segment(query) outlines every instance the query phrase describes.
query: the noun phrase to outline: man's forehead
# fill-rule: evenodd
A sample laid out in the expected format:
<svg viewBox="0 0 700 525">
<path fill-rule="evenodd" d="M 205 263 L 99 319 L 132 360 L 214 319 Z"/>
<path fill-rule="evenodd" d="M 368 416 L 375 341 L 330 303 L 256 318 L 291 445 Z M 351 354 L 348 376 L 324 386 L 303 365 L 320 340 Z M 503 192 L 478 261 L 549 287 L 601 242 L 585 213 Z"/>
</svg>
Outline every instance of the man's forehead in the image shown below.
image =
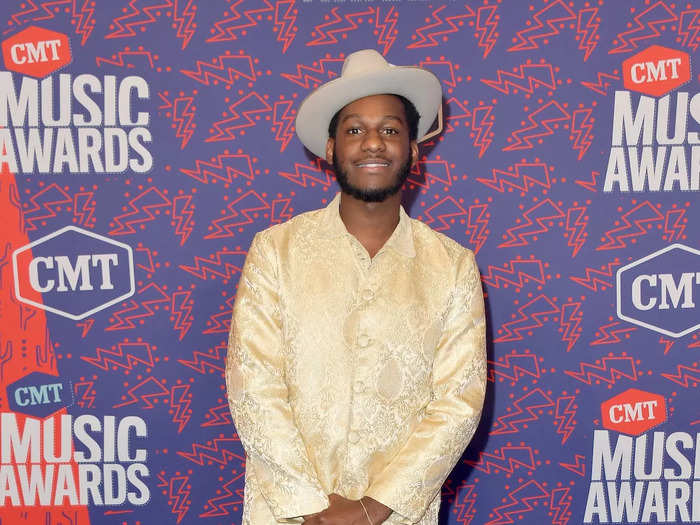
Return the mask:
<svg viewBox="0 0 700 525">
<path fill-rule="evenodd" d="M 406 117 L 404 105 L 398 95 L 391 94 L 379 94 L 360 98 L 346 105 L 340 110 L 339 115 L 343 120 L 352 117 L 359 117 L 367 115 L 378 116 L 384 118 L 395 118 L 404 121 Z"/>
</svg>

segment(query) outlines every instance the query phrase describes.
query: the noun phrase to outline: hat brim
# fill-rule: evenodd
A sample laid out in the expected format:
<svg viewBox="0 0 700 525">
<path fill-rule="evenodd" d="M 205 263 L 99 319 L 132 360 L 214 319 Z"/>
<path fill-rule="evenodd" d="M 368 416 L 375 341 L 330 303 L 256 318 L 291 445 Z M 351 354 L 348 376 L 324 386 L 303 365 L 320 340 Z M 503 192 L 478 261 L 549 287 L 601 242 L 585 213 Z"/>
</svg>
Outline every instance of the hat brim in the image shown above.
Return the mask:
<svg viewBox="0 0 700 525">
<path fill-rule="evenodd" d="M 363 97 L 380 94 L 394 94 L 403 96 L 413 103 L 420 116 L 417 137 L 419 141 L 428 131 L 436 118 L 442 97 L 442 91 L 439 79 L 429 71 L 415 67 L 392 66 L 381 72 L 374 71 L 366 74 L 355 75 L 351 78 L 339 77 L 321 86 L 305 98 L 298 110 L 295 123 L 297 135 L 306 148 L 319 157 L 325 158 L 329 124 L 333 116 L 346 105 Z"/>
</svg>

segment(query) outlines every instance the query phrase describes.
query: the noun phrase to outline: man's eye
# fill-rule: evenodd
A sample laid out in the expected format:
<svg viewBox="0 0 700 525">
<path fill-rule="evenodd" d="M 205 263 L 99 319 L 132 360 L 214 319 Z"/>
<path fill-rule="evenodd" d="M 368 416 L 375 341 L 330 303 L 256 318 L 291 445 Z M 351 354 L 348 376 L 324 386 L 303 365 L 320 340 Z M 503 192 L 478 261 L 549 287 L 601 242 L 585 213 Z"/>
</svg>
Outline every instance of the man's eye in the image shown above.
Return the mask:
<svg viewBox="0 0 700 525">
<path fill-rule="evenodd" d="M 360 128 L 349 128 L 347 131 L 348 134 L 358 134 L 361 132 Z"/>
<path fill-rule="evenodd" d="M 399 134 L 399 130 L 395 128 L 386 128 L 383 130 L 385 134 L 392 135 L 394 135 Z"/>
</svg>

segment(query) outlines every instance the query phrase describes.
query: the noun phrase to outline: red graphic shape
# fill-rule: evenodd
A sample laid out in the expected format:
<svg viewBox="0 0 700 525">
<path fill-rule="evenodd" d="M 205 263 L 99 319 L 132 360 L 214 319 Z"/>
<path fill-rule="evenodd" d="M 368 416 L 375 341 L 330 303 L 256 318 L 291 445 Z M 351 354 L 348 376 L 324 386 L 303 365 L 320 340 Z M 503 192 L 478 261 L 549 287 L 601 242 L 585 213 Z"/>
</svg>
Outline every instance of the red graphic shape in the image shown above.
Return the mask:
<svg viewBox="0 0 700 525">
<path fill-rule="evenodd" d="M 700 369 L 695 362 L 692 367 L 684 365 L 677 365 L 676 374 L 666 373 L 662 373 L 661 376 L 685 388 L 696 387 L 700 384 Z"/>
<path fill-rule="evenodd" d="M 357 29 L 359 26 L 355 19 L 363 17 L 370 17 L 374 14 L 374 10 L 370 7 L 369 9 L 351 13 L 347 13 L 342 16 L 338 14 L 338 6 L 331 9 L 330 14 L 326 14 L 324 18 L 327 22 L 317 25 L 312 32 L 310 36 L 316 37 L 305 45 L 310 46 L 334 44 L 340 42 L 335 34 L 340 34 L 342 39 L 347 36 L 347 32 Z"/>
<path fill-rule="evenodd" d="M 590 133 L 593 128 L 594 119 L 591 116 L 592 108 L 582 108 L 576 110 L 572 113 L 571 130 L 570 138 L 574 141 L 573 149 L 578 151 L 578 160 L 581 160 L 587 151 L 591 144 L 594 136 Z"/>
<path fill-rule="evenodd" d="M 567 211 L 566 231 L 565 235 L 568 239 L 567 245 L 573 248 L 572 254 L 572 258 L 576 256 L 585 242 L 587 235 L 586 228 L 588 224 L 588 217 L 586 214 L 587 208 L 584 206 L 575 206 Z"/>
<path fill-rule="evenodd" d="M 163 396 L 168 396 L 170 392 L 165 385 L 165 378 L 160 381 L 157 378 L 150 376 L 140 382 L 128 390 L 125 395 L 121 396 L 123 402 L 113 406 L 113 408 L 120 408 L 126 406 L 135 405 L 134 408 L 145 410 L 152 409 L 155 403 L 162 401 Z M 136 405 L 140 400 L 143 404 L 140 406 Z"/>
<path fill-rule="evenodd" d="M 546 490 L 540 483 L 535 480 L 529 480 L 523 485 L 507 494 L 507 498 L 511 502 L 492 509 L 495 517 L 484 525 L 504 525 L 519 522 L 523 522 L 523 514 L 534 510 L 539 503 L 549 500 L 549 495 Z M 534 523 L 539 520 L 533 519 Z"/>
<path fill-rule="evenodd" d="M 182 74 L 204 85 L 216 84 L 220 82 L 230 86 L 242 78 L 255 82 L 257 77 L 252 56 L 240 52 L 236 55 L 231 54 L 231 50 L 227 50 L 224 54 L 215 57 L 209 62 L 198 60 L 195 62 L 196 70 L 188 70 L 184 69 L 180 70 Z"/>
<path fill-rule="evenodd" d="M 475 491 L 476 484 L 466 484 L 462 483 L 456 490 L 458 495 L 462 493 L 462 489 L 465 489 L 464 494 L 461 498 L 461 503 L 458 499 L 453 502 L 453 513 L 457 515 L 456 522 L 462 525 L 470 525 L 476 514 L 476 506 L 477 494 Z M 446 485 L 443 489 L 443 497 L 445 493 Z"/>
<path fill-rule="evenodd" d="M 521 41 L 508 49 L 509 52 L 526 50 L 539 49 L 539 43 L 535 40 L 542 40 L 545 44 L 549 44 L 549 38 L 560 34 L 560 28 L 564 26 L 564 22 L 569 22 L 575 20 L 576 16 L 572 10 L 561 0 L 555 0 L 539 11 L 532 16 L 533 23 L 528 20 L 528 28 L 522 30 L 517 33 L 517 38 Z"/>
<path fill-rule="evenodd" d="M 521 467 L 533 471 L 536 467 L 534 453 L 531 447 L 527 446 L 505 446 L 500 449 L 496 449 L 493 454 L 484 452 L 480 452 L 478 461 L 465 460 L 464 462 L 485 473 L 490 474 L 498 472 L 503 472 L 511 474 L 517 469 Z"/>
<path fill-rule="evenodd" d="M 565 374 L 577 380 L 590 385 L 594 383 L 606 382 L 610 387 L 623 377 L 633 381 L 637 381 L 637 374 L 633 357 L 627 356 L 621 356 L 617 357 L 612 355 L 598 360 L 594 364 L 583 362 L 580 363 L 578 372 L 565 370 Z"/>
<path fill-rule="evenodd" d="M 491 144 L 494 134 L 491 130 L 493 126 L 493 122 L 495 117 L 491 114 L 494 106 L 490 105 L 478 106 L 473 110 L 472 119 L 472 130 L 474 138 L 473 145 L 479 149 L 478 157 L 481 158 Z"/>
<path fill-rule="evenodd" d="M 487 273 L 482 275 L 482 281 L 490 287 L 498 288 L 502 286 L 506 289 L 510 285 L 520 291 L 527 283 L 533 281 L 541 285 L 545 284 L 544 268 L 541 260 L 533 258 L 529 259 L 521 259 L 517 258 L 503 264 L 503 268 L 489 264 Z"/>
<path fill-rule="evenodd" d="M 484 5 L 478 8 L 477 15 L 476 29 L 479 37 L 478 46 L 484 49 L 482 57 L 484 60 L 493 48 L 498 38 L 498 34 L 497 30 L 499 17 L 496 14 L 497 6 Z"/>
<path fill-rule="evenodd" d="M 251 92 L 235 102 L 228 106 L 228 111 L 232 116 L 212 123 L 211 136 L 206 139 L 205 142 L 232 140 L 236 138 L 235 131 L 239 131 L 255 125 L 257 120 L 262 114 L 271 112 L 273 108 L 257 92 Z"/>
<path fill-rule="evenodd" d="M 192 202 L 192 195 L 181 195 L 173 199 L 173 206 L 171 214 L 172 219 L 171 223 L 175 228 L 175 234 L 180 237 L 180 246 L 183 246 L 189 237 L 193 230 L 193 219 L 195 212 L 195 207 Z"/>
<path fill-rule="evenodd" d="M 477 254 L 488 238 L 489 231 L 487 228 L 490 216 L 487 204 L 474 204 L 469 207 L 466 234 L 469 235 L 469 243 L 474 246 L 473 251 Z"/>
<path fill-rule="evenodd" d="M 178 424 L 178 434 L 181 434 L 190 419 L 192 414 L 192 410 L 190 407 L 192 400 L 192 395 L 189 384 L 179 384 L 172 387 L 170 401 L 172 420 L 173 422 Z"/>
<path fill-rule="evenodd" d="M 627 59 L 623 63 L 623 82 L 625 89 L 659 97 L 684 84 L 690 80 L 690 58 L 688 53 L 681 51 L 657 45 L 653 45 Z"/>
<path fill-rule="evenodd" d="M 2 42 L 2 53 L 6 69 L 12 71 L 38 78 L 42 78 L 70 63 L 72 59 L 70 45 L 67 35 L 35 26 L 31 26 Z"/>
<path fill-rule="evenodd" d="M 129 342 L 126 340 L 109 349 L 105 349 L 97 347 L 96 352 L 96 356 L 81 356 L 82 360 L 91 364 L 105 371 L 116 370 L 119 368 L 130 371 L 139 364 L 143 365 L 149 369 L 154 366 L 154 361 L 152 351 L 156 348 L 145 342 Z"/>
<path fill-rule="evenodd" d="M 511 72 L 499 68 L 496 73 L 497 77 L 495 80 L 481 79 L 483 83 L 505 94 L 516 94 L 520 92 L 524 92 L 531 95 L 537 87 L 542 87 L 551 90 L 555 90 L 557 86 L 553 68 L 551 64 L 542 62 L 538 64 L 528 63 L 519 65 L 519 68 L 514 67 Z"/>
<path fill-rule="evenodd" d="M 280 152 L 284 151 L 294 135 L 293 128 L 294 116 L 292 106 L 293 104 L 291 100 L 282 100 L 275 102 L 273 109 L 273 123 L 272 128 L 275 133 L 275 140 L 281 143 L 280 148 Z"/>
<path fill-rule="evenodd" d="M 613 43 L 619 45 L 608 52 L 610 54 L 630 52 L 636 50 L 638 46 L 637 42 L 657 37 L 661 34 L 657 26 L 663 30 L 666 26 L 664 25 L 678 20 L 671 8 L 664 1 L 660 0 L 649 7 L 634 17 L 634 28 L 632 23 L 628 23 L 627 27 L 633 27 L 627 31 L 618 34 L 617 39 Z"/>
<path fill-rule="evenodd" d="M 467 211 L 463 208 L 455 198 L 451 196 L 447 196 L 430 207 L 425 209 L 425 223 L 432 226 L 435 231 L 444 231 L 451 228 L 446 219 L 453 223 L 456 217 L 466 215 Z"/>
<path fill-rule="evenodd" d="M 562 332 L 561 340 L 567 343 L 566 351 L 569 352 L 573 347 L 579 338 L 582 330 L 580 324 L 583 318 L 583 314 L 580 310 L 581 303 L 579 302 L 565 303 L 561 308 L 560 325 L 560 332 Z"/>
<path fill-rule="evenodd" d="M 448 7 L 444 5 L 439 7 L 432 12 L 432 18 L 436 21 L 416 29 L 416 35 L 412 35 L 412 39 L 416 40 L 418 35 L 420 40 L 415 41 L 406 47 L 409 49 L 440 46 L 440 42 L 435 37 L 441 37 L 440 40 L 445 42 L 447 35 L 458 31 L 463 24 L 464 19 L 474 17 L 475 13 L 470 7 L 465 5 L 466 13 L 458 15 L 445 17 L 444 21 L 440 16 L 440 12 Z"/>
<path fill-rule="evenodd" d="M 565 469 L 582 477 L 585 475 L 585 456 L 577 454 L 575 454 L 574 463 L 559 462 L 559 465 Z"/>
<path fill-rule="evenodd" d="M 141 229 L 145 228 L 145 223 L 155 220 L 156 216 L 160 213 L 160 208 L 166 207 L 172 204 L 163 192 L 155 187 L 150 187 L 129 201 L 128 204 L 131 210 L 115 217 L 110 224 L 113 228 L 108 234 L 115 236 L 120 235 L 132 234 L 137 232 L 135 226 L 138 225 Z"/>
<path fill-rule="evenodd" d="M 598 8 L 593 7 L 581 9 L 578 14 L 577 25 L 577 40 L 579 40 L 579 44 L 578 48 L 585 51 L 583 61 L 586 62 L 597 45 L 599 38 L 598 30 L 600 23 L 600 18 L 598 14 Z"/>
<path fill-rule="evenodd" d="M 575 396 L 570 396 L 564 395 L 557 399 L 554 419 L 557 426 L 557 434 L 562 434 L 562 445 L 566 442 L 575 428 L 576 422 L 574 419 L 577 410 L 577 406 L 575 402 Z"/>
<path fill-rule="evenodd" d="M 513 386 L 518 380 L 526 375 L 536 379 L 540 378 L 541 374 L 538 363 L 538 357 L 531 353 L 517 353 L 514 351 L 502 358 L 498 358 L 496 361 L 488 360 L 488 371 L 487 380 L 494 383 L 497 376 L 499 381 L 509 380 Z"/>
<path fill-rule="evenodd" d="M 493 341 L 498 343 L 503 342 L 524 340 L 526 336 L 531 335 L 533 329 L 544 326 L 543 321 L 549 320 L 549 315 L 559 314 L 559 309 L 550 298 L 545 295 L 540 294 L 518 309 L 518 315 L 515 320 L 505 323 L 498 331 L 499 337 Z M 516 317 L 514 313 L 512 317 Z"/>
<path fill-rule="evenodd" d="M 136 29 L 142 31 L 146 30 L 146 26 L 155 22 L 159 16 L 159 10 L 168 9 L 172 7 L 172 2 L 168 0 L 148 6 L 146 6 L 141 9 L 137 6 L 140 0 L 131 0 L 128 5 L 128 13 L 126 8 L 123 8 L 124 15 L 114 19 L 109 28 L 114 30 L 105 36 L 105 39 L 132 37 L 137 35 Z"/>
<path fill-rule="evenodd" d="M 294 163 L 294 173 L 283 172 L 279 172 L 279 175 L 303 187 L 307 187 L 307 185 L 315 186 L 317 184 L 327 187 L 333 182 L 331 176 L 333 172 L 330 170 L 324 170 L 321 164 L 321 160 L 316 158 L 309 164 L 301 164 L 297 162 Z"/>
<path fill-rule="evenodd" d="M 661 395 L 632 388 L 622 393 L 617 395 L 601 404 L 602 426 L 607 429 L 635 436 L 639 435 L 666 421 L 667 415 L 665 398 Z"/>
<path fill-rule="evenodd" d="M 570 276 L 571 280 L 595 292 L 599 291 L 599 285 L 601 290 L 605 291 L 607 289 L 612 287 L 613 276 L 612 275 L 613 268 L 620 265 L 619 260 L 616 259 L 606 265 L 602 265 L 600 270 L 587 267 L 585 270 L 585 277 Z"/>
<path fill-rule="evenodd" d="M 231 516 L 231 513 L 227 507 L 232 507 L 231 511 L 237 511 L 239 506 L 243 501 L 243 488 L 238 488 L 241 478 L 245 475 L 242 471 L 216 491 L 220 495 L 209 499 L 205 507 L 205 511 L 199 517 Z"/>
<path fill-rule="evenodd" d="M 616 74 L 610 74 L 602 72 L 597 72 L 597 82 L 587 81 L 581 81 L 581 85 L 589 89 L 602 95 L 607 95 L 607 89 L 610 85 L 610 82 L 604 79 L 617 80 L 621 78 Z"/>
<path fill-rule="evenodd" d="M 137 291 L 136 298 L 138 302 L 132 298 L 127 302 L 121 303 L 122 309 L 113 313 L 110 319 L 110 325 L 104 330 L 107 331 L 134 329 L 139 325 L 143 325 L 146 319 L 155 315 L 155 311 L 159 310 L 161 307 L 170 303 L 170 298 L 156 283 L 149 283 Z"/>
<path fill-rule="evenodd" d="M 553 225 L 555 219 L 563 219 L 565 215 L 561 208 L 550 199 L 544 199 L 522 214 L 524 221 L 517 221 L 522 223 L 507 230 L 506 234 L 511 238 L 500 244 L 499 248 L 507 247 L 526 246 L 530 242 L 524 237 L 532 237 L 533 241 L 537 240 L 538 234 L 547 232 Z"/>
<path fill-rule="evenodd" d="M 195 262 L 194 266 L 180 265 L 181 269 L 201 279 L 206 280 L 218 277 L 222 279 L 226 282 L 240 272 L 246 252 L 239 250 L 231 250 L 225 247 L 222 250 L 210 255 L 208 259 L 199 256 L 195 256 Z M 235 264 L 229 261 L 229 259 L 235 260 Z"/>
<path fill-rule="evenodd" d="M 187 513 L 190 507 L 190 496 L 191 486 L 189 476 L 178 475 L 174 476 L 168 481 L 160 472 L 157 476 L 159 482 L 157 486 L 161 488 L 168 487 L 167 493 L 168 499 L 168 504 L 171 508 L 171 512 L 176 516 L 176 523 L 179 524 Z"/>
<path fill-rule="evenodd" d="M 530 123 L 517 130 L 513 131 L 508 141 L 512 143 L 502 149 L 505 151 L 510 151 L 524 149 L 531 149 L 535 147 L 532 141 L 535 138 L 539 144 L 542 138 L 553 134 L 555 129 L 562 125 L 572 117 L 561 104 L 554 100 L 550 100 L 538 109 L 530 113 L 527 117 Z"/>
<path fill-rule="evenodd" d="M 622 225 L 605 232 L 605 236 L 601 239 L 604 243 L 595 249 L 600 250 L 627 248 L 626 238 L 632 243 L 636 242 L 638 237 L 647 234 L 651 228 L 650 223 L 657 221 L 662 221 L 664 217 L 653 204 L 648 201 L 643 201 L 622 215 L 616 225 L 622 222 Z"/>
<path fill-rule="evenodd" d="M 193 178 L 205 184 L 210 183 L 210 179 L 217 179 L 229 183 L 240 176 L 250 180 L 254 179 L 254 175 L 252 164 L 256 159 L 244 153 L 231 154 L 227 150 L 222 154 L 218 155 L 208 161 L 197 159 L 195 162 L 196 169 L 188 169 L 182 168 L 180 171 L 184 174 Z"/>
<path fill-rule="evenodd" d="M 499 417 L 490 432 L 490 435 L 496 435 L 517 433 L 526 428 L 530 422 L 538 421 L 543 409 L 554 406 L 554 402 L 549 395 L 539 388 L 535 388 L 512 403 L 512 408 L 508 407 L 507 414 Z"/>
<path fill-rule="evenodd" d="M 386 55 L 393 44 L 398 34 L 398 30 L 395 28 L 398 21 L 399 12 L 397 8 L 391 5 L 383 18 L 383 21 L 380 22 L 380 8 L 376 8 L 375 27 L 378 33 L 377 42 L 378 46 L 383 46 L 382 54 Z"/>
<path fill-rule="evenodd" d="M 225 367 L 225 358 L 227 347 L 227 343 L 222 343 L 210 349 L 206 354 L 197 350 L 193 351 L 193 360 L 178 359 L 179 363 L 184 365 L 199 373 L 206 375 L 207 371 L 211 373 L 217 372 L 223 374 Z"/>
<path fill-rule="evenodd" d="M 509 166 L 507 171 L 501 170 L 493 167 L 490 178 L 482 177 L 475 178 L 477 181 L 501 193 L 505 191 L 512 191 L 516 189 L 524 193 L 529 191 L 532 187 L 539 186 L 545 189 L 551 189 L 551 184 L 548 166 L 542 162 L 536 162 L 532 163 L 524 162 L 519 162 L 514 165 L 515 170 L 513 170 L 513 166 Z"/>
<path fill-rule="evenodd" d="M 55 183 L 51 183 L 29 198 L 30 208 L 26 202 L 22 215 L 24 226 L 29 231 L 37 230 L 39 226 L 45 226 L 47 219 L 53 219 L 58 217 L 58 213 L 61 209 L 65 210 L 73 200 L 65 190 Z"/>
<path fill-rule="evenodd" d="M 296 68 L 297 70 L 296 74 L 286 73 L 281 73 L 281 76 L 306 89 L 315 88 L 326 81 L 339 76 L 344 59 L 343 57 L 335 58 L 326 57 L 321 59 L 317 62 L 313 62 L 313 66 L 308 66 L 301 64 L 297 64 Z"/>
<path fill-rule="evenodd" d="M 246 225 L 253 224 L 255 219 L 264 211 L 270 208 L 268 203 L 256 192 L 252 190 L 243 194 L 227 206 L 226 210 L 222 210 L 223 216 L 213 221 L 209 229 L 212 232 L 203 238 L 208 239 L 218 239 L 222 238 L 233 237 L 240 227 Z"/>
<path fill-rule="evenodd" d="M 590 343 L 591 346 L 595 346 L 603 344 L 612 344 L 621 342 L 620 336 L 623 335 L 629 338 L 629 333 L 638 329 L 635 327 L 630 327 L 626 324 L 624 325 L 618 321 L 613 321 L 611 323 L 601 326 L 595 334 L 597 339 Z M 624 326 L 621 328 L 615 328 L 619 326 Z M 612 329 L 609 332 L 608 329 Z"/>
<path fill-rule="evenodd" d="M 700 43 L 700 9 L 689 9 L 682 12 L 680 16 L 680 22 L 678 28 L 678 34 L 682 36 L 681 46 L 690 47 L 695 53 Z"/>
<path fill-rule="evenodd" d="M 191 444 L 192 452 L 180 451 L 177 452 L 178 455 L 198 465 L 202 465 L 214 463 L 225 466 L 234 459 L 244 463 L 245 458 L 232 450 L 240 450 L 240 440 L 236 434 L 232 437 L 225 437 L 221 435 L 217 438 L 207 441 L 206 445 L 195 443 Z"/>
<path fill-rule="evenodd" d="M 551 523 L 554 525 L 567 525 L 570 516 L 569 509 L 573 498 L 569 493 L 569 487 L 565 488 L 556 488 L 551 491 L 551 498 L 549 504 L 550 509 L 553 514 Z"/>
<path fill-rule="evenodd" d="M 173 323 L 174 330 L 178 333 L 178 337 L 181 342 L 191 327 L 193 321 L 193 317 L 191 313 L 194 304 L 190 291 L 178 291 L 173 293 L 172 298 L 172 303 L 170 308 L 171 314 L 170 318 Z"/>
</svg>

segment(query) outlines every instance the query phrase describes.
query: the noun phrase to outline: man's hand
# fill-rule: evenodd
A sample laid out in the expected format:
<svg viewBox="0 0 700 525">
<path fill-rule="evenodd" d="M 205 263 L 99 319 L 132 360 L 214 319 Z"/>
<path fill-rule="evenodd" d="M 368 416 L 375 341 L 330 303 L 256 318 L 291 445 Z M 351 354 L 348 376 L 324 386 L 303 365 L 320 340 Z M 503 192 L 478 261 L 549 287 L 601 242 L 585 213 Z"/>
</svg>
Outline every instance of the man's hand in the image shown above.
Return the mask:
<svg viewBox="0 0 700 525">
<path fill-rule="evenodd" d="M 304 525 L 369 525 L 370 520 L 372 525 L 379 525 L 385 521 L 391 513 L 391 509 L 371 498 L 367 497 L 362 498 L 362 502 L 355 500 L 350 500 L 336 494 L 329 494 L 329 500 L 330 504 L 328 508 L 321 512 L 305 517 Z M 367 511 L 367 515 L 362 505 L 363 503 Z"/>
</svg>

